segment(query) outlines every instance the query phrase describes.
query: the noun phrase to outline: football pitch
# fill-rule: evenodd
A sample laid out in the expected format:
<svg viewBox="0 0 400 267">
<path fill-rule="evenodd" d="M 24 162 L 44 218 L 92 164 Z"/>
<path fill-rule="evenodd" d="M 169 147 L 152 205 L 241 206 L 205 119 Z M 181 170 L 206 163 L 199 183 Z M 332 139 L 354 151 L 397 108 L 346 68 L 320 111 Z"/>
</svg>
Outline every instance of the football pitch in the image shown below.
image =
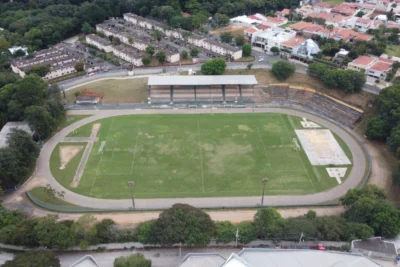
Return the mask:
<svg viewBox="0 0 400 267">
<path fill-rule="evenodd" d="M 296 195 L 320 192 L 338 185 L 337 179 L 328 176 L 326 168 L 334 166 L 312 166 L 302 147 L 295 149 L 300 145 L 295 130 L 303 128 L 300 123 L 302 118 L 281 114 L 270 114 L 251 113 L 249 114 L 210 114 L 188 115 L 130 115 L 106 118 L 86 125 L 69 135 L 71 137 L 89 137 L 94 124 L 101 124 L 98 133 L 79 184 L 75 187 L 70 186 L 82 155 L 82 151 L 61 170 L 58 150 L 60 145 L 53 151 L 50 166 L 54 177 L 65 187 L 77 193 L 92 197 L 110 199 L 130 198 L 129 180 L 135 182 L 134 190 L 136 198 L 203 197 L 228 196 L 257 196 L 261 194 L 263 185 L 261 179 L 265 177 L 269 179 L 266 188 L 266 195 Z M 348 146 L 335 134 L 336 139 L 348 158 L 352 161 L 352 156 Z M 346 165 L 347 170 L 346 175 L 350 173 L 351 165 Z"/>
</svg>

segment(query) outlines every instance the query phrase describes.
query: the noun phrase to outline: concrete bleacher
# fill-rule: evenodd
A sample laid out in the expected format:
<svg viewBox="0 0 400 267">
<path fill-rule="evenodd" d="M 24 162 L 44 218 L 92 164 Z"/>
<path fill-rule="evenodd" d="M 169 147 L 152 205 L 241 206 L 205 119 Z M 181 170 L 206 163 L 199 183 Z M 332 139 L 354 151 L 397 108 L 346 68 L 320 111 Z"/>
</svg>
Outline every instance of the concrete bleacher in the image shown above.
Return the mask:
<svg viewBox="0 0 400 267">
<path fill-rule="evenodd" d="M 358 120 L 363 113 L 363 111 L 357 108 L 351 106 L 344 102 L 316 91 L 312 89 L 293 86 L 286 84 L 273 84 L 263 89 L 263 100 L 267 103 L 273 103 L 281 105 L 300 106 L 338 122 L 344 125 L 351 126 Z"/>
</svg>

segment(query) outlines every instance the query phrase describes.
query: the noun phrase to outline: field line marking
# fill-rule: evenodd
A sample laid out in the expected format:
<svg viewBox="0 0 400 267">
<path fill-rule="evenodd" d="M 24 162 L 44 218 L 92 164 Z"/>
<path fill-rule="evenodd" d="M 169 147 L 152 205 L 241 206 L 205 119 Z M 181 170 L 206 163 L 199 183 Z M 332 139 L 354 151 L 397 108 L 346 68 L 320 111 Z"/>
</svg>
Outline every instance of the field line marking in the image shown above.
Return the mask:
<svg viewBox="0 0 400 267">
<path fill-rule="evenodd" d="M 114 154 L 117 141 L 117 139 L 115 139 L 114 146 L 113 147 L 111 161 L 113 158 Z"/>
<path fill-rule="evenodd" d="M 271 164 L 269 160 L 268 153 L 266 151 L 265 145 L 262 139 L 261 133 L 260 132 L 258 126 L 256 126 L 257 131 L 261 142 L 263 147 L 264 153 L 267 159 L 269 167 L 270 167 L 272 171 L 274 171 Z"/>
<path fill-rule="evenodd" d="M 301 162 L 304 170 L 307 175 L 312 186 L 314 190 L 314 193 L 316 189 L 307 170 L 299 153 L 299 151 L 296 151 Z M 288 128 L 284 120 L 283 119 L 283 115 L 279 116 L 281 117 L 282 122 L 284 125 L 287 131 L 287 133 L 290 137 L 291 136 L 289 132 Z"/>
<path fill-rule="evenodd" d="M 197 120 L 198 139 L 198 143 L 200 154 L 201 168 L 201 172 L 202 182 L 203 194 L 205 191 L 204 179 L 203 166 L 203 162 L 202 151 L 200 141 L 200 130 L 199 121 Z"/>
<path fill-rule="evenodd" d="M 133 172 L 133 168 L 135 160 L 137 148 L 138 139 L 140 131 L 140 129 L 138 129 L 138 133 L 137 134 L 135 146 L 134 150 L 133 161 L 132 159 L 130 174 L 134 173 Z"/>
<path fill-rule="evenodd" d="M 100 157 L 100 159 L 96 169 L 95 176 L 93 181 L 92 186 L 89 192 L 90 195 L 92 191 L 92 190 L 97 179 L 98 171 L 99 171 L 99 167 L 101 164 L 101 163 L 103 156 L 104 153 L 102 153 Z M 107 137 L 110 132 L 115 119 L 115 116 L 114 116 L 111 123 L 108 131 L 106 137 Z"/>
</svg>

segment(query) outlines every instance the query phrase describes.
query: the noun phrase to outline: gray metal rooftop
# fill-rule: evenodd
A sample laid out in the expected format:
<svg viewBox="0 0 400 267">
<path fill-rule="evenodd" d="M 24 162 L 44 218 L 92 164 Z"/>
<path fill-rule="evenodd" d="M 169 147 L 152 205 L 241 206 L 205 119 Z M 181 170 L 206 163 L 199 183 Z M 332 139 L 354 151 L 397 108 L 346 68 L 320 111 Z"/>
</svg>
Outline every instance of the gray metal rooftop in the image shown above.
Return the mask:
<svg viewBox="0 0 400 267">
<path fill-rule="evenodd" d="M 258 84 L 258 83 L 254 75 L 217 75 L 213 76 L 150 76 L 148 80 L 148 86 L 156 85 L 154 86 L 161 85 L 221 85 L 254 85 Z"/>
<path fill-rule="evenodd" d="M 179 267 L 220 267 L 225 262 L 225 258 L 223 258 L 220 254 L 216 253 L 190 253 L 185 256 L 185 257 Z"/>
<path fill-rule="evenodd" d="M 359 249 L 370 251 L 395 255 L 397 255 L 397 250 L 395 244 L 391 242 L 387 242 L 380 239 L 382 238 L 371 238 L 373 239 L 361 240 L 356 240 L 352 242 L 354 247 L 354 248 Z"/>
<path fill-rule="evenodd" d="M 8 136 L 14 128 L 17 129 L 23 130 L 27 132 L 31 135 L 33 134 L 27 122 L 23 121 L 24 122 L 7 122 L 3 127 L 0 132 L 0 148 L 5 147 L 7 146 L 7 142 Z"/>
</svg>

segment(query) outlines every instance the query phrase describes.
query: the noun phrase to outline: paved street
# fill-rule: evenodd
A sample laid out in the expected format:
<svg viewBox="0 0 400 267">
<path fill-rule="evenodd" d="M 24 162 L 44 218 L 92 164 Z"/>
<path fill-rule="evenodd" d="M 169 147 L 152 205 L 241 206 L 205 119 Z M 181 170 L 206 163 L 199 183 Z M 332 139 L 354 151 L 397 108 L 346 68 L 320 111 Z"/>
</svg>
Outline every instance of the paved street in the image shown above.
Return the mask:
<svg viewBox="0 0 400 267">
<path fill-rule="evenodd" d="M 304 117 L 330 129 L 343 139 L 347 143 L 353 154 L 353 167 L 348 177 L 345 182 L 327 191 L 308 195 L 286 196 L 265 196 L 265 202 L 272 206 L 294 206 L 311 205 L 336 201 L 341 196 L 346 193 L 348 189 L 356 187 L 361 183 L 364 178 L 364 171 L 367 167 L 367 161 L 363 150 L 355 139 L 356 134 L 347 131 L 333 123 L 316 116 L 301 111 L 270 107 L 272 108 L 259 108 L 251 109 L 247 108 L 239 109 L 184 109 L 176 110 L 172 109 L 124 110 L 109 110 L 81 111 L 82 114 L 87 113 L 94 113 L 94 115 L 79 121 L 65 128 L 53 136 L 45 145 L 41 151 L 37 164 L 37 169 L 30 181 L 43 185 L 49 184 L 58 191 L 62 190 L 66 191 L 65 200 L 76 205 L 99 209 L 110 209 L 117 210 L 130 209 L 132 200 L 128 199 L 111 200 L 92 198 L 77 194 L 62 187 L 52 176 L 49 165 L 50 156 L 57 143 L 63 140 L 68 133 L 81 126 L 99 119 L 120 115 L 137 114 L 178 114 L 221 113 L 249 113 L 253 112 L 274 113 L 280 113 Z M 186 203 L 194 206 L 203 208 L 236 207 L 254 207 L 258 205 L 260 197 L 256 197 L 182 198 L 152 199 L 136 199 L 136 205 L 137 209 L 162 209 L 171 207 L 174 203 Z M 5 200 L 6 205 L 11 202 L 16 200 L 11 197 Z M 23 185 L 18 191 L 26 191 Z"/>
</svg>

